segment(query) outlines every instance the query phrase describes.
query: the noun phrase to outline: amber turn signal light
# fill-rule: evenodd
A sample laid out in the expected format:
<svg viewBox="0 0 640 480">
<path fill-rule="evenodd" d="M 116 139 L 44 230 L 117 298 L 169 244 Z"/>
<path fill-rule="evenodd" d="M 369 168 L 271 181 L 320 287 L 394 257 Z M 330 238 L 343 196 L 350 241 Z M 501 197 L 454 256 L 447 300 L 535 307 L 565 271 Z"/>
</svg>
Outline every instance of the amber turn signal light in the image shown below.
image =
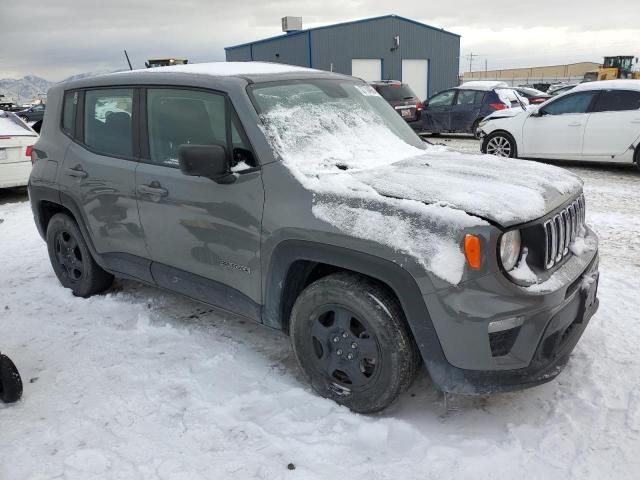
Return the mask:
<svg viewBox="0 0 640 480">
<path fill-rule="evenodd" d="M 467 234 L 464 239 L 464 249 L 467 262 L 472 269 L 477 270 L 481 268 L 482 259 L 481 250 L 481 241 L 479 237 L 474 235 Z"/>
</svg>

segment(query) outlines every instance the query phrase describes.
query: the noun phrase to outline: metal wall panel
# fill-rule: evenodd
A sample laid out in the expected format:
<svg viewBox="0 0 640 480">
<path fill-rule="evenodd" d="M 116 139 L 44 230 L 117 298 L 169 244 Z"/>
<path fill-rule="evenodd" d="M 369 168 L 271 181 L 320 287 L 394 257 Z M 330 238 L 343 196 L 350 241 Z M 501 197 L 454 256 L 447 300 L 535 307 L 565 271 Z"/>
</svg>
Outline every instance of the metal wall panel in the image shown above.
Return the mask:
<svg viewBox="0 0 640 480">
<path fill-rule="evenodd" d="M 429 59 L 429 95 L 457 85 L 458 81 L 460 48 L 460 37 L 438 29 L 393 16 L 387 16 L 342 24 L 318 28 L 226 49 L 227 60 L 247 60 L 247 49 L 251 50 L 253 60 L 277 62 L 305 66 L 347 74 L 351 75 L 351 62 L 353 58 L 364 59 L 369 58 L 382 60 L 383 79 L 402 80 L 402 59 Z M 395 35 L 400 37 L 399 47 L 392 51 Z"/>
<path fill-rule="evenodd" d="M 252 61 L 251 54 L 251 45 L 246 45 L 248 46 L 244 46 L 226 50 L 226 60 L 230 62 L 248 61 Z"/>
<path fill-rule="evenodd" d="M 293 34 L 266 42 L 257 42 L 252 44 L 253 55 L 253 59 L 257 61 L 265 61 L 281 63 L 300 66 L 309 66 L 309 61 L 308 32 Z"/>
</svg>

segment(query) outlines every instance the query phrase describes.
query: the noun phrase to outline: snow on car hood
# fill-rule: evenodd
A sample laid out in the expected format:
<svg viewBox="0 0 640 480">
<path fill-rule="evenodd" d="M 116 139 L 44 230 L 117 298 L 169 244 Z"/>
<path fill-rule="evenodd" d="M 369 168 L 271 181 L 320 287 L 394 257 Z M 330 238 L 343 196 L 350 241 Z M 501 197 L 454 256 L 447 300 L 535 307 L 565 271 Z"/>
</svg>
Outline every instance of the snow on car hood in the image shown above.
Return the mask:
<svg viewBox="0 0 640 480">
<path fill-rule="evenodd" d="M 461 245 L 464 233 L 475 226 L 486 225 L 488 220 L 508 226 L 537 219 L 577 194 L 583 189 L 580 178 L 560 168 L 532 162 L 453 152 L 445 147 L 425 146 L 421 148 L 407 144 L 380 119 L 372 118 L 371 112 L 357 109 L 345 110 L 335 105 L 307 105 L 299 108 L 277 108 L 262 116 L 263 130 L 273 149 L 297 180 L 306 188 L 314 193 L 313 214 L 349 235 L 383 244 L 412 256 L 427 270 L 452 284 L 458 284 L 463 275 L 465 260 Z"/>
<path fill-rule="evenodd" d="M 382 167 L 355 172 L 351 176 L 374 189 L 382 195 L 420 201 L 424 203 L 446 205 L 498 223 L 505 227 L 534 220 L 563 204 L 569 199 L 578 195 L 582 188 L 582 181 L 578 176 L 559 168 L 533 162 L 501 158 L 488 155 L 476 155 L 453 152 L 446 148 L 435 148 L 431 147 L 424 154 Z"/>
</svg>

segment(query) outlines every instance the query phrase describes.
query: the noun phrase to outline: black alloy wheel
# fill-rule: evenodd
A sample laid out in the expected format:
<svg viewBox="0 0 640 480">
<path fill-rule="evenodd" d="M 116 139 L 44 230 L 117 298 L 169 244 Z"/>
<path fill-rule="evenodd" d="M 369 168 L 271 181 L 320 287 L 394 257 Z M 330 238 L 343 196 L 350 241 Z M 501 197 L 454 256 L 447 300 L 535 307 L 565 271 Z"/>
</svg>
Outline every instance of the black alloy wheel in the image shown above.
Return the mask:
<svg viewBox="0 0 640 480">
<path fill-rule="evenodd" d="M 364 389 L 374 381 L 380 359 L 380 348 L 376 337 L 367 325 L 366 321 L 358 318 L 355 313 L 339 305 L 331 305 L 320 308 L 316 313 L 310 333 L 315 355 L 316 366 L 322 373 L 336 381 L 335 393 L 339 395 L 350 390 L 358 391 Z"/>
<path fill-rule="evenodd" d="M 54 238 L 54 246 L 56 258 L 62 270 L 64 276 L 72 282 L 77 282 L 81 280 L 84 274 L 84 266 L 82 254 L 77 241 L 69 231 L 62 230 L 57 232 Z"/>
</svg>

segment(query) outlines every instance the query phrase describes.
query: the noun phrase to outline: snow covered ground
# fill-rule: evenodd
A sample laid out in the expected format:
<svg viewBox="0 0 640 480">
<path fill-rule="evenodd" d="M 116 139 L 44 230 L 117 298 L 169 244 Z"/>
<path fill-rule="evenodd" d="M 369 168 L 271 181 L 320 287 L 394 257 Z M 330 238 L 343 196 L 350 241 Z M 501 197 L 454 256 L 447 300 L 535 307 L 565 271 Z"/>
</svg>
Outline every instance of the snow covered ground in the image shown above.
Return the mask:
<svg viewBox="0 0 640 480">
<path fill-rule="evenodd" d="M 631 168 L 568 167 L 585 179 L 588 219 L 601 237 L 601 308 L 591 322 L 565 371 L 554 382 L 522 392 L 479 398 L 449 397 L 446 403 L 424 375 L 389 409 L 378 416 L 361 416 L 313 394 L 297 366 L 285 335 L 218 313 L 205 306 L 165 292 L 129 281 L 118 281 L 110 293 L 83 301 L 60 287 L 49 265 L 45 245 L 36 232 L 26 195 L 0 191 L 0 331 L 0 350 L 10 355 L 24 376 L 24 400 L 12 406 L 0 405 L 0 479 L 268 479 L 510 479 L 637 479 L 640 468 L 640 309 L 638 282 L 640 275 L 640 174 Z M 477 141 L 456 139 L 446 142 L 461 150 L 477 152 Z"/>
</svg>

